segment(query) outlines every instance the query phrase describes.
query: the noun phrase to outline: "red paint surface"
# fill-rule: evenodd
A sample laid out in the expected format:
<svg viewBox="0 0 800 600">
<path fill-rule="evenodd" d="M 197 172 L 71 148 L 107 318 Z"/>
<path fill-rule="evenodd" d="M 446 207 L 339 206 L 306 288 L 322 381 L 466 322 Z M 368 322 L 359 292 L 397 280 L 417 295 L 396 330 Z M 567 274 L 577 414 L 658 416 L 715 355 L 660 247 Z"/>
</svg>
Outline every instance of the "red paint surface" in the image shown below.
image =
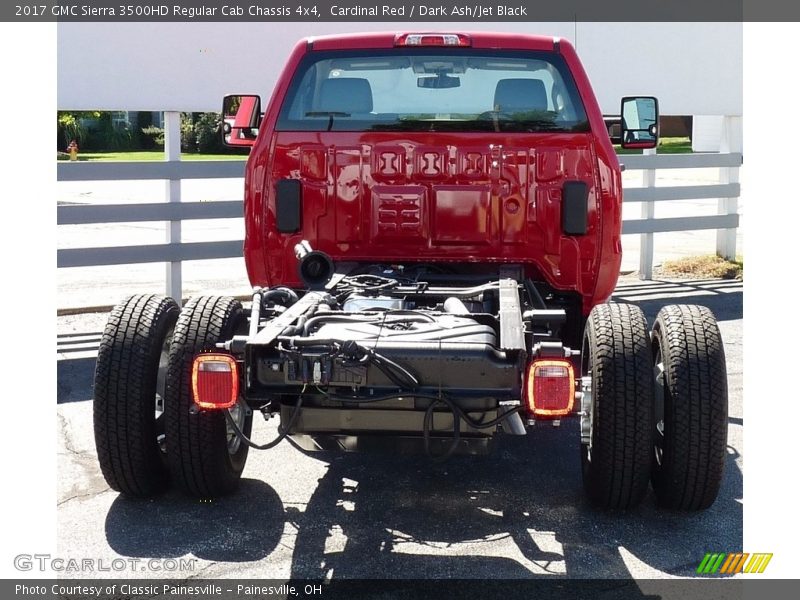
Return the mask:
<svg viewBox="0 0 800 600">
<path fill-rule="evenodd" d="M 274 132 L 275 122 L 289 81 L 304 53 L 312 49 L 392 48 L 396 33 L 332 37 L 297 44 L 276 86 L 246 170 L 245 193 L 246 232 L 245 257 L 251 284 L 263 286 L 286 285 L 302 288 L 292 247 L 304 238 L 336 260 L 383 262 L 523 263 L 531 276 L 544 278 L 553 288 L 580 292 L 585 313 L 609 297 L 616 284 L 621 260 L 621 185 L 619 165 L 589 81 L 571 45 L 561 40 L 555 47 L 563 55 L 578 88 L 591 126 L 591 133 Z M 275 228 L 274 182 L 287 177 L 302 181 L 303 215 L 301 232 L 280 235 Z M 589 189 L 588 234 L 568 237 L 561 233 L 561 187 L 566 180 L 585 181 Z M 530 36 L 472 33 L 472 48 L 554 49 L 554 39 Z"/>
</svg>

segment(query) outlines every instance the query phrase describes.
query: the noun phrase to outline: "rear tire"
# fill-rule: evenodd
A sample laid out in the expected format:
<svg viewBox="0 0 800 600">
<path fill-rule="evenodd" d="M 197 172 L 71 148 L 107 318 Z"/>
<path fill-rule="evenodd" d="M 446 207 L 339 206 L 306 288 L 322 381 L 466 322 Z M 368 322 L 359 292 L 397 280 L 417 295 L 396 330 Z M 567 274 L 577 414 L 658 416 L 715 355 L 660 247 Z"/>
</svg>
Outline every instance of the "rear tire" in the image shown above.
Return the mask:
<svg viewBox="0 0 800 600">
<path fill-rule="evenodd" d="M 236 489 L 247 458 L 248 446 L 235 437 L 222 410 L 195 412 L 191 389 L 191 370 L 195 356 L 201 352 L 214 350 L 217 342 L 228 341 L 246 321 L 241 303 L 233 298 L 223 297 L 198 297 L 190 300 L 183 309 L 177 323 L 169 356 L 169 367 L 167 377 L 167 402 L 166 421 L 168 462 L 174 482 L 186 493 L 205 499 L 228 494 Z M 229 412 L 237 417 L 239 427 L 249 436 L 252 424 L 252 414 L 245 416 L 246 410 L 241 402 Z"/>
<path fill-rule="evenodd" d="M 637 306 L 626 304 L 601 304 L 593 308 L 586 323 L 582 354 L 584 377 L 591 378 L 589 414 L 582 419 L 588 419 L 588 439 L 581 444 L 583 482 L 588 497 L 596 506 L 608 509 L 628 509 L 638 505 L 647 491 L 650 478 L 652 446 L 654 384 L 647 324 L 643 314 Z"/>
<path fill-rule="evenodd" d="M 708 308 L 691 305 L 671 305 L 661 309 L 654 325 L 652 340 L 653 357 L 656 367 L 657 390 L 654 469 L 652 480 L 659 506 L 682 510 L 700 510 L 710 507 L 717 497 L 721 483 L 726 454 L 728 410 L 726 364 L 723 345 L 714 314 Z"/>
<path fill-rule="evenodd" d="M 106 481 L 111 488 L 129 496 L 142 497 L 152 496 L 166 487 L 169 480 L 163 453 L 163 418 L 164 384 L 168 350 L 174 327 L 181 309 L 173 299 L 155 295 L 135 295 L 122 302 L 111 311 L 99 348 L 94 379 L 93 423 L 96 447 L 101 470 Z"/>
</svg>

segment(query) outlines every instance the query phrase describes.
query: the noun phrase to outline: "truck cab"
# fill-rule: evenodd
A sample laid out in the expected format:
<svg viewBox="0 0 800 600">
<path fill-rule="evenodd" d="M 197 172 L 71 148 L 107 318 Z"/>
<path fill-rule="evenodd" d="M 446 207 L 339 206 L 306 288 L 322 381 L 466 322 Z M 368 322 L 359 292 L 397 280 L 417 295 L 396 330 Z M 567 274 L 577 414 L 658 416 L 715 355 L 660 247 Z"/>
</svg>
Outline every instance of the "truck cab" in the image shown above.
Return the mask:
<svg viewBox="0 0 800 600">
<path fill-rule="evenodd" d="M 302 40 L 293 51 L 260 123 L 262 133 L 255 141 L 246 173 L 247 235 L 244 254 L 252 283 L 300 285 L 292 247 L 304 239 L 336 260 L 367 262 L 377 255 L 390 262 L 471 263 L 473 270 L 504 264 L 521 264 L 526 275 L 557 290 L 581 317 L 609 297 L 615 285 L 621 259 L 620 228 L 602 225 L 620 221 L 622 192 L 619 166 L 600 108 L 571 44 L 555 38 L 475 33 L 442 35 L 375 34 Z"/>
<path fill-rule="evenodd" d="M 590 499 L 607 508 L 628 508 L 640 502 L 651 480 L 666 505 L 701 508 L 712 502 L 725 445 L 705 434 L 712 456 L 705 495 L 682 496 L 675 491 L 677 441 L 684 417 L 671 403 L 684 382 L 673 371 L 675 361 L 699 359 L 701 385 L 710 388 L 721 419 L 719 377 L 725 370 L 716 324 L 700 308 L 674 308 L 658 318 L 652 332 L 636 306 L 606 303 L 616 286 L 621 260 L 621 170 L 604 117 L 572 44 L 559 38 L 485 33 L 431 33 L 376 33 L 303 39 L 295 46 L 264 110 L 259 94 L 235 94 L 223 100 L 223 136 L 227 145 L 252 148 L 245 170 L 245 263 L 254 292 L 248 307 L 231 298 L 199 297 L 179 309 L 164 298 L 135 301 L 151 310 L 120 305 L 140 325 L 151 322 L 153 353 L 166 367 L 159 427 L 168 476 L 187 492 L 210 497 L 234 490 L 249 448 L 267 449 L 287 437 L 305 450 L 424 452 L 434 459 L 489 452 L 496 435 L 525 435 L 543 424 L 569 423 L 580 428 L 584 480 Z M 658 141 L 658 106 L 654 97 L 628 96 L 619 106 L 622 147 L 651 148 Z M 280 419 L 277 439 L 261 445 L 250 438 L 253 413 Z M 698 352 L 684 358 L 673 347 L 685 330 L 702 322 L 707 339 L 692 338 Z M 112 464 L 106 477 L 126 492 Z M 156 327 L 151 314 L 163 314 L 166 325 Z M 108 331 L 111 337 L 121 335 L 117 319 Z M 694 392 L 690 402 L 709 402 Z M 110 434 L 100 426 L 103 443 Z"/>
</svg>

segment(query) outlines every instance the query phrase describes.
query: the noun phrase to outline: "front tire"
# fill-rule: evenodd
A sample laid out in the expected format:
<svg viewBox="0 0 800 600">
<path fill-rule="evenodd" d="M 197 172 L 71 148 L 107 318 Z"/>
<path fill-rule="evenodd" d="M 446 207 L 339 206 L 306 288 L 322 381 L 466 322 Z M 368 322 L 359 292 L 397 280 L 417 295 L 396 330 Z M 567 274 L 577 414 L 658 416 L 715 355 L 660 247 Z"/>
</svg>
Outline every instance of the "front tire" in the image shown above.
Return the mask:
<svg viewBox="0 0 800 600">
<path fill-rule="evenodd" d="M 657 385 L 654 467 L 652 481 L 659 505 L 677 510 L 700 510 L 710 507 L 717 497 L 721 483 L 726 454 L 728 411 L 726 363 L 720 333 L 713 314 L 708 308 L 691 305 L 671 305 L 661 309 L 654 324 L 652 346 Z"/>
<path fill-rule="evenodd" d="M 651 465 L 654 385 L 647 323 L 639 307 L 627 304 L 601 304 L 593 308 L 586 323 L 582 353 L 583 375 L 591 381 L 585 393 L 591 394 L 582 420 L 583 430 L 581 449 L 583 481 L 587 495 L 595 506 L 607 509 L 629 509 L 639 504 L 648 489 Z"/>
<path fill-rule="evenodd" d="M 190 300 L 183 309 L 177 323 L 169 356 L 169 367 L 167 377 L 167 405 L 166 420 L 168 461 L 173 480 L 185 493 L 202 498 L 212 498 L 230 493 L 236 489 L 247 459 L 248 447 L 237 438 L 228 424 L 223 410 L 195 412 L 191 389 L 191 370 L 195 355 L 214 349 L 217 342 L 229 340 L 246 321 L 241 303 L 233 298 L 223 297 L 198 297 Z M 252 424 L 252 416 L 241 401 L 230 412 L 243 432 L 249 436 Z"/>
<path fill-rule="evenodd" d="M 93 425 L 96 447 L 101 470 L 106 481 L 111 488 L 129 496 L 146 497 L 153 495 L 167 487 L 169 479 L 164 459 L 164 385 L 169 347 L 180 309 L 173 299 L 155 295 L 135 295 L 122 302 L 111 311 L 99 348 L 94 379 Z"/>
</svg>

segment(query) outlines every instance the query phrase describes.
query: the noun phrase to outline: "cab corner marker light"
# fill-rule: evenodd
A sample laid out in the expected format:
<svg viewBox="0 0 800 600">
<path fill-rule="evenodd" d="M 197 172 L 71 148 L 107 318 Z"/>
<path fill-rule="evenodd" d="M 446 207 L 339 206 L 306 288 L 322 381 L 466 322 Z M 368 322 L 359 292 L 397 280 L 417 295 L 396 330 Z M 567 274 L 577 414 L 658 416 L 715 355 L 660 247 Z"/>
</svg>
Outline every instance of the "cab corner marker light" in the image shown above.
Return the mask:
<svg viewBox="0 0 800 600">
<path fill-rule="evenodd" d="M 191 380 L 193 401 L 197 407 L 204 409 L 227 409 L 233 407 L 238 400 L 239 386 L 238 368 L 235 360 L 231 355 L 218 353 L 207 353 L 196 356 L 193 363 Z"/>
<path fill-rule="evenodd" d="M 566 359 L 535 359 L 529 365 L 526 378 L 525 397 L 527 411 L 537 417 L 554 418 L 565 416 L 572 412 L 575 398 L 575 379 L 573 366 L 571 361 Z"/>
</svg>

